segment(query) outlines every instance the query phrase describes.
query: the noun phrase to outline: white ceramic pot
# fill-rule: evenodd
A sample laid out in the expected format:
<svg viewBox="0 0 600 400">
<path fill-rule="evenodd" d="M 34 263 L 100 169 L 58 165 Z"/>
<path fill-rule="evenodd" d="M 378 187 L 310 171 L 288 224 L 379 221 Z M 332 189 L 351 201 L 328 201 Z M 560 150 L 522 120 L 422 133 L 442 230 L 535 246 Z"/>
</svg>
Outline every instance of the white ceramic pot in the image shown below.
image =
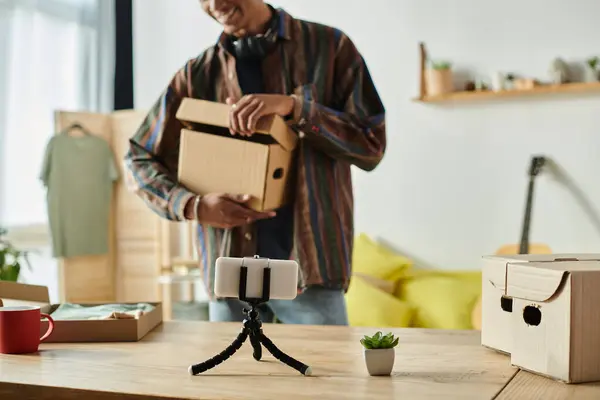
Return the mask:
<svg viewBox="0 0 600 400">
<path fill-rule="evenodd" d="M 492 76 L 492 81 L 491 86 L 493 91 L 500 91 L 504 90 L 505 86 L 505 75 L 500 72 L 495 72 Z"/>
<path fill-rule="evenodd" d="M 381 376 L 390 375 L 393 369 L 395 358 L 395 352 L 394 348 L 389 348 L 387 349 L 364 349 L 364 357 L 368 373 L 372 376 Z"/>
</svg>

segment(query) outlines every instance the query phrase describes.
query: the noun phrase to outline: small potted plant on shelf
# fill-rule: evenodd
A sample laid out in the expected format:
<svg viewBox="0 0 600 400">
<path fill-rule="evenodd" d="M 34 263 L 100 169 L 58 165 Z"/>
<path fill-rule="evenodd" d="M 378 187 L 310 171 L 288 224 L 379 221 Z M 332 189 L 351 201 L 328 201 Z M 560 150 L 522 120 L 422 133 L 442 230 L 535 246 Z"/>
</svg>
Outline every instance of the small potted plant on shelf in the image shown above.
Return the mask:
<svg viewBox="0 0 600 400">
<path fill-rule="evenodd" d="M 0 280 L 17 282 L 20 274 L 22 262 L 26 262 L 25 263 L 29 269 L 30 265 L 27 257 L 29 252 L 17 249 L 6 237 L 7 233 L 6 229 L 0 227 Z"/>
<path fill-rule="evenodd" d="M 452 92 L 454 91 L 451 63 L 447 61 L 432 61 L 427 73 L 427 96 L 433 96 L 440 95 Z"/>
<path fill-rule="evenodd" d="M 395 337 L 392 333 L 382 334 L 382 332 L 377 332 L 376 334 L 370 337 L 365 335 L 360 341 L 364 348 L 364 357 L 368 373 L 372 376 L 379 376 L 390 375 L 394 366 L 395 356 L 395 347 L 397 346 L 399 339 Z"/>
<path fill-rule="evenodd" d="M 585 71 L 585 82 L 598 82 L 600 77 L 598 68 L 600 63 L 600 59 L 597 57 L 591 57 L 586 60 Z"/>
</svg>

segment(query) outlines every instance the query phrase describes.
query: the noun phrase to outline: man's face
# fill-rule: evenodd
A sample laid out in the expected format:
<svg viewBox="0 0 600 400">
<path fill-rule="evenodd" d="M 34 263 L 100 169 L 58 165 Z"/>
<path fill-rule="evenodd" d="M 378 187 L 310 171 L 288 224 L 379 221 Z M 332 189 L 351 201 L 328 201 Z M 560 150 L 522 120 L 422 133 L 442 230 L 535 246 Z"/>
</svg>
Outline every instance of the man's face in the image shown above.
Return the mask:
<svg viewBox="0 0 600 400">
<path fill-rule="evenodd" d="M 251 25 L 254 17 L 263 0 L 200 0 L 201 5 L 205 12 L 207 13 L 223 26 L 225 33 L 232 35 L 242 36 Z"/>
</svg>

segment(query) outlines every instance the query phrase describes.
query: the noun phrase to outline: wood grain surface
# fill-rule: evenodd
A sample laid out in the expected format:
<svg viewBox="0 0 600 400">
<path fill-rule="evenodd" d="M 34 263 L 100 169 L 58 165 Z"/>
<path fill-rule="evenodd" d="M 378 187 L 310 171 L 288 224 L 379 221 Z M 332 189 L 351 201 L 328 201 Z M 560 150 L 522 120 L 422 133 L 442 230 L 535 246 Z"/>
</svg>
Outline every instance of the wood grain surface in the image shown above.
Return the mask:
<svg viewBox="0 0 600 400">
<path fill-rule="evenodd" d="M 524 399 L 531 400 L 595 400 L 600 399 L 600 383 L 578 384 L 567 384 L 540 376 L 526 371 L 520 370 L 495 399 L 500 400 L 520 400 Z"/>
<path fill-rule="evenodd" d="M 280 363 L 264 350 L 264 361 L 258 362 L 252 358 L 250 343 L 245 344 L 239 352 L 220 366 L 199 376 L 189 376 L 187 367 L 211 357 L 226 347 L 239 334 L 240 323 L 178 322 L 170 321 L 162 324 L 139 343 L 41 344 L 39 353 L 31 355 L 0 355 L 0 396 L 3 400 L 60 399 L 216 399 L 371 399 L 489 399 L 494 398 L 516 373 L 507 357 L 481 347 L 479 332 L 412 329 L 392 329 L 400 338 L 392 377 L 370 377 L 367 373 L 359 340 L 363 334 L 374 334 L 374 329 L 265 324 L 264 331 L 278 347 L 292 356 L 312 366 L 314 376 L 306 377 Z"/>
</svg>

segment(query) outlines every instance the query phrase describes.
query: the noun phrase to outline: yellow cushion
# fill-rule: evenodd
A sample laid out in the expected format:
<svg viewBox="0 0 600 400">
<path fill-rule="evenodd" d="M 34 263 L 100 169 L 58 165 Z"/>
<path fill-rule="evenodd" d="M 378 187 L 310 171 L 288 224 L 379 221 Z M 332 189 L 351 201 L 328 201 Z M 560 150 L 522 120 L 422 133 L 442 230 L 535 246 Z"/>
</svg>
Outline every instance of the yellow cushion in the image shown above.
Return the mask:
<svg viewBox="0 0 600 400">
<path fill-rule="evenodd" d="M 396 291 L 396 297 L 412 306 L 415 310 L 414 319 L 410 325 L 415 327 L 437 329 L 473 329 L 472 322 L 472 311 L 481 293 L 481 271 L 439 271 L 415 270 L 407 277 L 399 282 Z"/>
<path fill-rule="evenodd" d="M 412 264 L 410 260 L 394 253 L 385 247 L 372 240 L 365 234 L 360 234 L 354 241 L 352 265 L 353 265 L 353 271 L 357 273 L 382 279 L 391 282 L 395 282 L 400 278 L 405 275 L 406 270 L 410 268 Z"/>
<path fill-rule="evenodd" d="M 359 277 L 353 277 L 349 289 L 345 296 L 349 321 L 351 326 L 373 327 L 409 327 L 414 312 L 408 303 L 404 302 L 368 283 L 363 279 Z"/>
</svg>

